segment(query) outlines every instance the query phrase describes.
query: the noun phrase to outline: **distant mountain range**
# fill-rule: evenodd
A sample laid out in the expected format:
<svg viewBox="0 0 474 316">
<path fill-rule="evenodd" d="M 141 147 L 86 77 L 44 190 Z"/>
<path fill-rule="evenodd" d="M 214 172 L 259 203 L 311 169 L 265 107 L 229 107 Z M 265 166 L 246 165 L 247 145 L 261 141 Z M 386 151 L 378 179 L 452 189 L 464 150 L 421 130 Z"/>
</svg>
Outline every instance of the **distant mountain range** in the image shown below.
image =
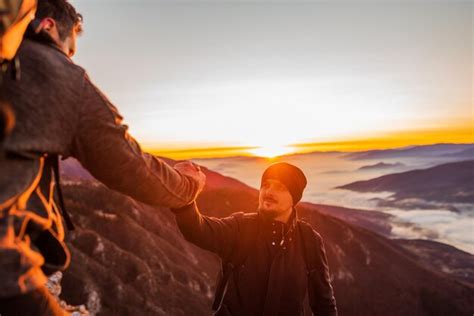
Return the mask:
<svg viewBox="0 0 474 316">
<path fill-rule="evenodd" d="M 377 170 L 390 169 L 406 167 L 407 166 L 401 163 L 388 163 L 380 162 L 375 164 L 363 166 L 357 169 L 357 170 L 361 171 L 372 170 Z"/>
<path fill-rule="evenodd" d="M 474 147 L 473 147 L 466 149 L 452 153 L 445 154 L 443 155 L 444 157 L 459 158 L 464 159 L 462 158 L 469 159 L 474 159 Z"/>
<path fill-rule="evenodd" d="M 90 312 L 101 315 L 209 315 L 215 280 L 219 267 L 219 262 L 215 256 L 186 242 L 179 233 L 172 214 L 168 209 L 146 206 L 111 190 L 91 180 L 85 180 L 66 174 L 64 189 L 68 209 L 77 228 L 70 235 L 68 242 L 72 250 L 72 262 L 63 279 L 63 296 L 69 304 L 79 305 L 86 303 Z M 339 219 L 329 214 L 338 212 L 334 207 L 304 203 L 297 208 L 300 216 L 310 223 L 324 238 L 334 287 L 340 315 L 472 315 L 472 303 L 474 299 L 474 284 L 467 278 L 459 278 L 455 272 L 462 268 L 471 273 L 465 260 L 472 263 L 473 256 L 451 247 L 440 256 L 436 250 L 446 245 L 433 243 L 428 246 L 389 239 L 357 225 L 364 220 L 360 218 L 352 224 L 342 218 L 350 218 L 350 209 L 339 209 Z M 203 168 L 208 181 L 198 203 L 204 214 L 222 217 L 237 211 L 254 211 L 257 206 L 258 191 L 249 187 L 238 181 Z M 425 258 L 438 257 L 439 265 L 430 265 L 431 261 Z M 450 260 L 454 255 L 457 261 L 450 266 Z M 415 256 L 421 249 L 425 249 L 422 256 Z M 447 266 L 453 271 L 442 270 L 440 266 Z M 81 176 L 87 173 L 74 173 Z"/>
<path fill-rule="evenodd" d="M 394 197 L 397 199 L 409 199 L 413 198 L 431 201 L 457 203 L 474 203 L 474 160 L 464 161 L 444 164 L 426 169 L 414 170 L 386 175 L 369 180 L 353 182 L 336 188 L 350 190 L 360 192 L 380 192 L 387 191 L 395 193 Z"/>
<path fill-rule="evenodd" d="M 378 150 L 374 150 L 352 153 L 345 155 L 346 158 L 354 160 L 385 159 L 391 158 L 424 157 L 439 157 L 452 155 L 451 157 L 474 158 L 474 144 L 434 144 L 436 145 L 413 146 L 395 149 Z"/>
</svg>

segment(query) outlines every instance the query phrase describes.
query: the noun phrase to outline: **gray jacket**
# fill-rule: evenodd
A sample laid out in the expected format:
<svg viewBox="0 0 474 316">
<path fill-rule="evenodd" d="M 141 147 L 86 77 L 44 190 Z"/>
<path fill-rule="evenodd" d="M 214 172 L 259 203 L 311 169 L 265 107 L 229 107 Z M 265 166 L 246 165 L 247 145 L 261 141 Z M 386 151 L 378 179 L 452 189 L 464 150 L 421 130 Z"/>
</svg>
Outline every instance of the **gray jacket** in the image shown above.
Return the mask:
<svg viewBox="0 0 474 316">
<path fill-rule="evenodd" d="M 74 64 L 69 58 L 53 45 L 25 40 L 19 52 L 21 67 L 21 80 L 15 81 L 6 76 L 1 91 L 1 97 L 9 103 L 15 115 L 15 127 L 0 145 L 0 281 L 0 298 L 27 292 L 44 284 L 45 276 L 40 267 L 49 261 L 40 249 L 46 241 L 57 240 L 58 257 L 50 259 L 52 267 L 63 268 L 68 265 L 69 255 L 63 244 L 64 232 L 61 215 L 54 201 L 54 182 L 51 170 L 51 156 L 74 157 L 99 180 L 109 187 L 150 205 L 181 207 L 195 199 L 198 184 L 190 178 L 182 175 L 164 162 L 151 155 L 143 153 L 136 141 L 128 134 L 126 125 L 122 125 L 122 117 L 111 103 L 89 79 L 84 69 Z M 48 244 L 48 252 L 54 247 Z"/>
</svg>

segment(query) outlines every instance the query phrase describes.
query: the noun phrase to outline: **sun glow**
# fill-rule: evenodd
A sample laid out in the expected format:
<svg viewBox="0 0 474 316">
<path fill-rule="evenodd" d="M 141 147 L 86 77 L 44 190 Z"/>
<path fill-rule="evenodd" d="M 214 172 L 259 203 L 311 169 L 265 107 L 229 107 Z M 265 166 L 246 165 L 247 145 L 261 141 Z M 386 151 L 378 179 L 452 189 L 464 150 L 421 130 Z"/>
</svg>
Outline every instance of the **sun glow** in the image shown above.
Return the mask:
<svg viewBox="0 0 474 316">
<path fill-rule="evenodd" d="M 249 150 L 250 153 L 255 156 L 269 158 L 273 158 L 295 152 L 295 148 L 288 146 L 280 146 L 277 145 L 273 146 L 265 146 L 256 148 Z"/>
</svg>

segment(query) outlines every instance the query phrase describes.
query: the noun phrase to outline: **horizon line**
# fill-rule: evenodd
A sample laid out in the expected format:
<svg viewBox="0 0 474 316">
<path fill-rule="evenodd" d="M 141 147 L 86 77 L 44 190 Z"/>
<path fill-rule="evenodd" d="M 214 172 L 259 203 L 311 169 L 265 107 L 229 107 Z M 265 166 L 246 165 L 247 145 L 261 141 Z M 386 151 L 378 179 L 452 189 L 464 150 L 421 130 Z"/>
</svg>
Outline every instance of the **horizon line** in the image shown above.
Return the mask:
<svg viewBox="0 0 474 316">
<path fill-rule="evenodd" d="M 440 145 L 444 144 L 461 145 L 474 145 L 474 138 L 473 140 L 458 142 L 446 142 L 416 143 L 392 146 L 388 145 L 383 147 L 377 146 L 373 147 L 355 148 L 350 147 L 343 149 L 344 148 L 322 149 L 322 148 L 327 146 L 328 142 L 322 143 L 305 143 L 292 145 L 293 148 L 305 148 L 305 150 L 300 150 L 291 152 L 273 157 L 266 157 L 253 154 L 249 151 L 259 147 L 251 146 L 239 146 L 231 147 L 227 146 L 207 148 L 193 148 L 170 150 L 165 150 L 149 149 L 146 151 L 155 155 L 173 159 L 185 160 L 198 159 L 228 158 L 243 157 L 251 157 L 267 159 L 273 159 L 288 156 L 316 153 L 332 153 L 337 152 L 344 153 L 363 152 L 375 150 L 393 150 L 411 147 L 416 147 Z M 331 142 L 331 144 L 350 144 L 347 142 Z M 349 143 L 353 145 L 360 144 L 356 141 Z"/>
<path fill-rule="evenodd" d="M 275 154 L 273 158 L 291 155 L 298 154 L 303 154 L 315 152 L 360 152 L 372 150 L 383 150 L 401 148 L 411 146 L 423 146 L 439 144 L 474 144 L 474 126 L 469 128 L 461 127 L 446 129 L 409 130 L 390 133 L 382 133 L 377 137 L 353 138 L 325 141 L 311 141 L 289 144 L 282 144 L 277 147 L 286 149 L 279 154 Z M 217 145 L 187 146 L 183 144 L 171 147 L 161 146 L 158 144 L 152 144 L 148 145 L 144 144 L 143 147 L 149 152 L 156 155 L 176 159 L 194 159 L 217 158 L 235 157 L 239 156 L 246 157 L 253 157 L 272 158 L 264 155 L 259 155 L 258 149 L 276 147 L 271 145 L 267 146 L 246 145 L 226 146 L 224 143 L 221 147 Z"/>
</svg>

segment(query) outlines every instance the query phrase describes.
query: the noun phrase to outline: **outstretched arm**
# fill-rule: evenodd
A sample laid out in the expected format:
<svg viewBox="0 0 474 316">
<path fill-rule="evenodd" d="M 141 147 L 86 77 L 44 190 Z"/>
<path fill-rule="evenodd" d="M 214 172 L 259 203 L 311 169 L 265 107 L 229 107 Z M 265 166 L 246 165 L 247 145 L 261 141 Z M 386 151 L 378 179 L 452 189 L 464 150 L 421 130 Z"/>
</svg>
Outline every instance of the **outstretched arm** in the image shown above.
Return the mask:
<svg viewBox="0 0 474 316">
<path fill-rule="evenodd" d="M 195 202 L 192 204 L 180 209 L 173 209 L 176 216 L 176 220 L 179 228 L 185 239 L 206 250 L 216 253 L 222 257 L 228 257 L 233 250 L 234 246 L 239 234 L 239 223 L 236 217 L 244 215 L 241 213 L 237 213 L 225 218 L 217 218 L 205 216 L 200 213 Z"/>
<path fill-rule="evenodd" d="M 90 171 L 92 175 L 112 189 L 119 191 L 147 204 L 174 207 L 181 207 L 188 204 L 194 200 L 202 184 L 194 177 L 184 175 L 161 160 L 149 154 L 143 152 L 138 144 L 127 132 L 128 127 L 122 124 L 122 117 L 108 99 L 85 77 L 82 93 L 80 115 L 72 147 L 72 155 L 78 159 L 84 167 Z"/>
</svg>

